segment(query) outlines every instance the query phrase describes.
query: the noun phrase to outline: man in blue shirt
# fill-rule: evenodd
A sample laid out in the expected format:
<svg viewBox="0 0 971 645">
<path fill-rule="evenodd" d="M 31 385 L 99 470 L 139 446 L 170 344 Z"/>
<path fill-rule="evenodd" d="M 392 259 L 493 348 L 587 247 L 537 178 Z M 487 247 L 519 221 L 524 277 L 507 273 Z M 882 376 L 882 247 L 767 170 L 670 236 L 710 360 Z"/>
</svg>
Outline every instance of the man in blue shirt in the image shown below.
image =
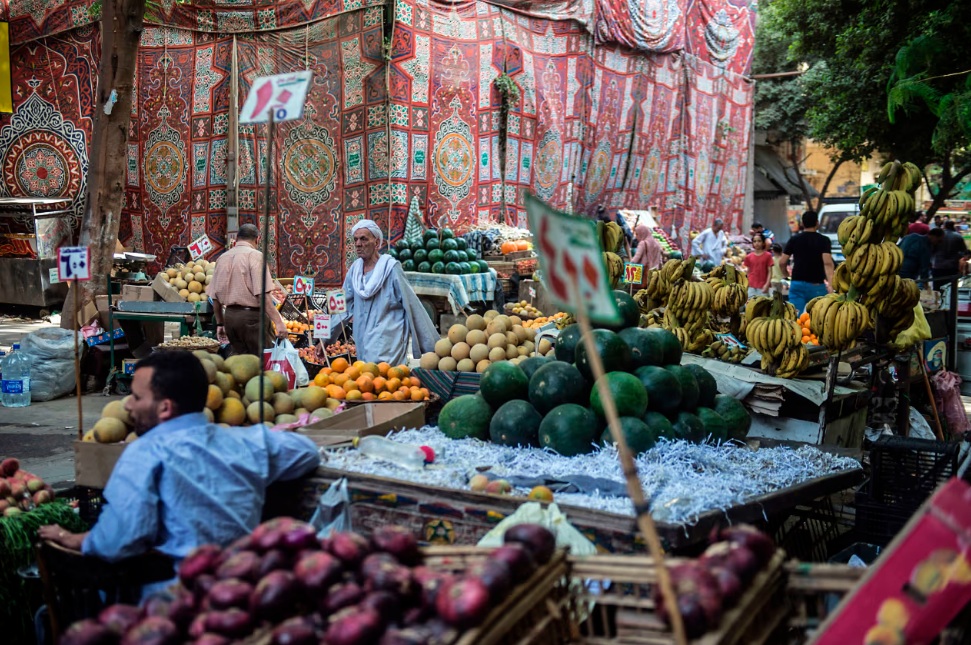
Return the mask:
<svg viewBox="0 0 971 645">
<path fill-rule="evenodd" d="M 293 433 L 273 431 L 261 425 L 227 429 L 209 423 L 203 411 L 209 383 L 200 361 L 189 352 L 160 352 L 138 362 L 132 383 L 132 394 L 126 406 L 140 438 L 128 445 L 116 463 L 103 495 L 107 503 L 91 531 L 75 535 L 56 525 L 40 527 L 39 537 L 86 554 L 114 561 L 155 549 L 178 562 L 198 546 L 209 543 L 223 545 L 251 532 L 260 521 L 267 486 L 273 482 L 296 479 L 313 471 L 321 463 L 318 449 L 310 439 Z"/>
</svg>

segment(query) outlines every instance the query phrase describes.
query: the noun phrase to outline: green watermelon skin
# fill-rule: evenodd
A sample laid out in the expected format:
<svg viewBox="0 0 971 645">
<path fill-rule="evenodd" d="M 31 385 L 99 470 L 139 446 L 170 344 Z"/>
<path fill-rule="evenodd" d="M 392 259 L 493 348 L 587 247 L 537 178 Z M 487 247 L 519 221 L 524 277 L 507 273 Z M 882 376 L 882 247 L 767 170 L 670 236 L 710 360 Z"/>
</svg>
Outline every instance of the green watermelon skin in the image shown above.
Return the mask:
<svg viewBox="0 0 971 645">
<path fill-rule="evenodd" d="M 522 446 L 539 446 L 539 428 L 543 417 L 526 401 L 516 399 L 503 404 L 495 413 L 490 422 L 489 431 L 490 439 L 495 443 L 511 447 Z"/>
<path fill-rule="evenodd" d="M 550 449 L 564 456 L 572 456 L 592 452 L 594 448 L 593 444 L 596 438 L 596 430 L 600 427 L 600 422 L 591 410 L 575 403 L 568 403 L 553 408 L 543 419 L 539 427 L 539 442 L 542 447 Z"/>
<path fill-rule="evenodd" d="M 630 451 L 636 456 L 652 448 L 656 443 L 658 436 L 643 420 L 632 417 L 620 417 L 621 430 Z M 609 445 L 614 443 L 612 434 L 608 424 L 601 435 L 601 445 Z"/>
<path fill-rule="evenodd" d="M 473 395 L 464 395 L 451 400 L 441 410 L 438 421 L 440 430 L 451 439 L 474 438 L 485 440 L 489 440 L 489 427 L 493 414 L 491 407 L 479 394 Z"/>
</svg>

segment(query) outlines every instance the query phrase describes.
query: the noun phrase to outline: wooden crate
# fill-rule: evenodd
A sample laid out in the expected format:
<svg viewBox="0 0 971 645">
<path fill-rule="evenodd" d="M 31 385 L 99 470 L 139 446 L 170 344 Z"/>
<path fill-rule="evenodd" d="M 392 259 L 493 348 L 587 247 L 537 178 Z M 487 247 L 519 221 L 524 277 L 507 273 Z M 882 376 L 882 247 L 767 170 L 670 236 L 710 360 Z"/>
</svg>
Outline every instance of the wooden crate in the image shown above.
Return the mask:
<svg viewBox="0 0 971 645">
<path fill-rule="evenodd" d="M 790 607 L 786 623 L 778 632 L 778 642 L 795 645 L 805 643 L 845 595 L 855 588 L 866 572 L 866 568 L 854 567 L 844 564 L 820 564 L 793 561 L 786 563 L 787 578 L 786 593 Z"/>
<path fill-rule="evenodd" d="M 647 556 L 596 556 L 571 558 L 571 574 L 575 580 L 583 581 L 582 588 L 571 593 L 572 604 L 568 610 L 579 633 L 579 642 L 592 644 L 622 644 L 667 645 L 674 642 L 673 634 L 657 614 L 652 596 L 657 580 L 654 560 Z M 759 645 L 768 642 L 776 628 L 783 622 L 788 608 L 784 591 L 785 584 L 784 553 L 778 550 L 771 561 L 754 579 L 736 606 L 725 612 L 717 628 L 692 641 L 696 645 Z M 667 564 L 673 566 L 682 560 L 670 559 Z"/>
</svg>

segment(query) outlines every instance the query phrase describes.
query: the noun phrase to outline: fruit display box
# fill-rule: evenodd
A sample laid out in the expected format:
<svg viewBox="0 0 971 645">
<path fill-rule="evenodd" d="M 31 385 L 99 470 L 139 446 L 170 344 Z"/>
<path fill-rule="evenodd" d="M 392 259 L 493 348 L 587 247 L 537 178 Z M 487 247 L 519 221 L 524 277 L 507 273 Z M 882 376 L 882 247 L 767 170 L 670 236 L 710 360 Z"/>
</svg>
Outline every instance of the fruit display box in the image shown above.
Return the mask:
<svg viewBox="0 0 971 645">
<path fill-rule="evenodd" d="M 845 643 L 930 643 L 971 599 L 971 485 L 955 477 L 946 483 L 919 509 L 873 565 L 869 567 L 862 581 L 839 605 L 822 626 L 812 642 L 821 645 L 841 645 Z"/>
<path fill-rule="evenodd" d="M 321 494 L 342 477 L 347 477 L 351 503 L 351 520 L 355 530 L 367 535 L 375 528 L 387 524 L 398 524 L 414 530 L 428 543 L 441 545 L 474 544 L 506 517 L 514 513 L 528 499 L 524 497 L 488 494 L 429 485 L 347 471 L 323 466 L 311 477 L 301 481 L 299 493 L 291 491 L 279 512 L 307 519 L 312 515 Z M 861 477 L 859 469 L 822 477 L 755 498 L 745 504 L 701 514 L 694 524 L 655 522 L 666 548 L 681 548 L 705 542 L 714 528 L 738 522 L 762 522 L 767 518 L 785 518 L 796 506 L 856 485 Z M 643 551 L 646 547 L 639 533 L 633 516 L 559 504 L 569 521 L 603 552 L 624 553 Z"/>
<path fill-rule="evenodd" d="M 327 419 L 318 421 L 299 430 L 299 433 L 310 438 L 319 446 L 333 446 L 351 442 L 354 438 L 372 435 L 385 435 L 394 430 L 423 427 L 425 420 L 425 404 L 421 402 L 414 403 L 396 402 L 370 402 L 350 407 L 346 410 Z"/>
<path fill-rule="evenodd" d="M 675 643 L 674 635 L 659 616 L 652 596 L 657 577 L 654 560 L 647 556 L 596 555 L 570 558 L 572 577 L 584 581 L 581 588 L 571 593 L 569 606 L 560 608 L 583 636 L 582 642 L 593 645 L 608 644 Z M 785 617 L 788 607 L 784 591 L 786 577 L 784 566 L 785 554 L 781 550 L 776 552 L 766 567 L 755 576 L 734 607 L 724 613 L 717 627 L 690 642 L 697 645 L 759 645 L 768 642 Z M 665 565 L 670 568 L 684 561 L 677 558 L 669 558 Z"/>
<path fill-rule="evenodd" d="M 75 486 L 103 489 L 107 483 L 116 462 L 128 444 L 123 442 L 110 444 L 76 440 L 73 443 L 75 458 Z"/>
<path fill-rule="evenodd" d="M 478 393 L 481 378 L 481 374 L 476 372 L 455 372 L 414 368 L 413 373 L 430 392 L 436 394 L 444 403 L 463 395 Z"/>
</svg>

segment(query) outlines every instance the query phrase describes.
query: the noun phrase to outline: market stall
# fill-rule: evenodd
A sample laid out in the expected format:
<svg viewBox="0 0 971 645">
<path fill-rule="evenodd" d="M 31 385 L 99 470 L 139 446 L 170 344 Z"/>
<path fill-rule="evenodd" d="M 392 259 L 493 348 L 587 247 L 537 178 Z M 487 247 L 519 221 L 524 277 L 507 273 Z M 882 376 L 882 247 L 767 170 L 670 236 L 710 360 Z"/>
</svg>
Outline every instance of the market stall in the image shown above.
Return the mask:
<svg viewBox="0 0 971 645">
<path fill-rule="evenodd" d="M 74 211 L 62 209 L 72 201 L 66 198 L 42 197 L 0 197 L 0 302 L 4 303 L 45 307 L 51 307 L 62 303 L 67 292 L 66 286 L 57 282 L 56 249 L 70 238 L 70 227 L 68 220 Z"/>
</svg>

